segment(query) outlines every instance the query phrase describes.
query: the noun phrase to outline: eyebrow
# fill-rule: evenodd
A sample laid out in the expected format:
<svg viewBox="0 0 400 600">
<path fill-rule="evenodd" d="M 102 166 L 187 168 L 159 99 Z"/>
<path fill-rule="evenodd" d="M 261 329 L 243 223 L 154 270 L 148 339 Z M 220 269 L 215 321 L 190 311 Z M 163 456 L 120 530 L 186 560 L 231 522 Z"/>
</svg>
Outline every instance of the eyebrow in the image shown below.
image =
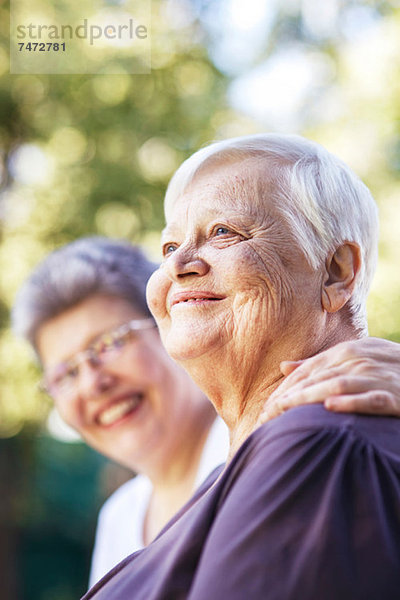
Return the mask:
<svg viewBox="0 0 400 600">
<path fill-rule="evenodd" d="M 170 237 L 171 235 L 170 231 L 171 232 L 173 232 L 175 228 L 173 227 L 175 226 L 166 226 L 161 232 L 161 239 L 162 241 L 165 236 Z"/>
<path fill-rule="evenodd" d="M 179 224 L 173 223 L 166 226 L 161 232 L 161 240 L 165 237 L 169 237 L 180 234 L 180 228 Z M 207 218 L 211 219 L 224 217 L 224 208 L 222 205 L 221 208 L 211 208 L 207 209 Z M 216 198 L 216 200 L 220 201 L 224 200 L 221 198 Z"/>
<path fill-rule="evenodd" d="M 87 339 L 84 346 L 83 351 L 89 348 L 94 344 L 102 337 L 108 334 L 111 334 L 111 332 L 115 332 L 117 331 L 125 325 L 129 323 L 132 319 L 127 319 L 129 320 L 125 320 L 121 323 L 110 327 L 102 331 Z"/>
</svg>

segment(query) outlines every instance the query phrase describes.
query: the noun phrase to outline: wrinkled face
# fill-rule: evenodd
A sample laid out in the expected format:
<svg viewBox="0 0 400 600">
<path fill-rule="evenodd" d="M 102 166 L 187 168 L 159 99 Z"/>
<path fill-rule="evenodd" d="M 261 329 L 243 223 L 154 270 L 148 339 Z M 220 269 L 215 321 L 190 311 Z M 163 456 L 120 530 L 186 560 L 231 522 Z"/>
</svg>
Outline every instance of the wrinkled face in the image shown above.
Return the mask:
<svg viewBox="0 0 400 600">
<path fill-rule="evenodd" d="M 176 423 L 185 421 L 186 416 L 197 409 L 196 402 L 188 391 L 188 385 L 192 385 L 185 373 L 170 360 L 161 343 L 157 328 L 137 332 L 132 340 L 124 346 L 117 360 L 98 366 L 86 361 L 81 364 L 76 383 L 76 391 L 67 397 L 56 397 L 55 402 L 60 414 L 67 423 L 80 433 L 87 443 L 102 453 L 131 468 L 145 472 L 160 455 L 167 455 L 176 442 Z M 79 352 L 94 344 L 101 335 L 131 320 L 144 318 L 129 302 L 120 298 L 95 295 L 41 325 L 37 337 L 38 348 L 45 372 L 50 372 Z"/>
<path fill-rule="evenodd" d="M 150 279 L 147 292 L 148 304 L 155 317 L 168 352 L 179 361 L 194 359 L 210 353 L 219 352 L 223 347 L 236 355 L 238 366 L 246 368 L 246 361 L 250 366 L 256 354 L 279 344 L 287 336 L 295 333 L 296 327 L 314 311 L 320 311 L 318 276 L 309 266 L 271 197 L 271 184 L 252 159 L 210 167 L 200 173 L 182 195 L 167 207 L 167 222 L 162 241 L 164 262 Z"/>
</svg>

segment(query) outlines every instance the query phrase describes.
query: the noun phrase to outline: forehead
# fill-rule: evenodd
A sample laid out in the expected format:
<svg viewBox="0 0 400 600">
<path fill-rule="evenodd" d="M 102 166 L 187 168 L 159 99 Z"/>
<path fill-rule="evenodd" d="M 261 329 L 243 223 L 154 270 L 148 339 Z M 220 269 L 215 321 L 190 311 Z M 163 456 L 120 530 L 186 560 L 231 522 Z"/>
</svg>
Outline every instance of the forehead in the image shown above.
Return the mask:
<svg viewBox="0 0 400 600">
<path fill-rule="evenodd" d="M 272 194 L 274 186 L 273 181 L 273 166 L 264 159 L 254 158 L 247 158 L 242 160 L 213 164 L 202 169 L 187 187 L 181 196 L 172 200 L 166 208 L 167 230 L 187 218 L 200 218 L 204 216 L 212 219 L 228 213 L 246 214 L 262 218 L 270 212 L 273 204 Z"/>
</svg>

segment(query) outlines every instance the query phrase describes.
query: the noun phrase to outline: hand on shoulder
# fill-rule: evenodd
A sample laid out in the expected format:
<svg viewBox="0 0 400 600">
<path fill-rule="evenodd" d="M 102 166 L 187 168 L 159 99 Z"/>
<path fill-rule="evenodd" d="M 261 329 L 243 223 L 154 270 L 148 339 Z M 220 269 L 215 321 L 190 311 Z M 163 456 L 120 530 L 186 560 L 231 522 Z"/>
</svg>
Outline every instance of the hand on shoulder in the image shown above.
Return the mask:
<svg viewBox="0 0 400 600">
<path fill-rule="evenodd" d="M 367 337 L 361 339 L 343 342 L 315 356 L 303 361 L 285 361 L 281 363 L 280 368 L 285 377 L 282 383 L 269 398 L 259 419 L 259 424 L 264 423 L 295 406 L 323 402 L 326 409 L 337 412 L 361 413 L 400 417 L 400 344 L 379 338 Z"/>
</svg>

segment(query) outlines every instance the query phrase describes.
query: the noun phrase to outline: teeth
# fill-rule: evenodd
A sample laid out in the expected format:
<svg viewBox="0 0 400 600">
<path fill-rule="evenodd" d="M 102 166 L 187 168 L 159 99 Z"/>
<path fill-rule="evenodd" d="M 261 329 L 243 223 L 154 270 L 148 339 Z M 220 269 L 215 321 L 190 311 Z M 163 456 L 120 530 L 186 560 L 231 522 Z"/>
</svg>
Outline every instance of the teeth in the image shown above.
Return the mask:
<svg viewBox="0 0 400 600">
<path fill-rule="evenodd" d="M 98 418 L 99 423 L 106 426 L 110 425 L 120 419 L 138 405 L 142 397 L 138 395 L 134 398 L 129 399 L 119 402 L 102 412 Z"/>
</svg>

